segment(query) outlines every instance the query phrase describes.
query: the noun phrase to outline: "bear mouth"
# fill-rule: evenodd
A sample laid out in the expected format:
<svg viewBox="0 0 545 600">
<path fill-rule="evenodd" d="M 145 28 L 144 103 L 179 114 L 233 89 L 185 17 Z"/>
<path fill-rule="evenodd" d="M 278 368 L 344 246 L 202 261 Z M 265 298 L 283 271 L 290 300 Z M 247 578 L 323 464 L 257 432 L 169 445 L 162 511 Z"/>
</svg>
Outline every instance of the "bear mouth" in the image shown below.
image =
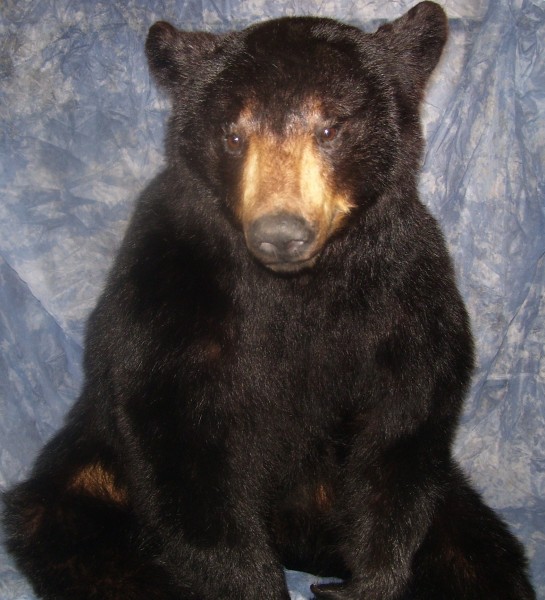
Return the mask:
<svg viewBox="0 0 545 600">
<path fill-rule="evenodd" d="M 276 262 L 266 263 L 258 258 L 259 261 L 268 269 L 278 274 L 296 274 L 314 267 L 318 257 L 318 254 L 306 259 L 293 262 Z"/>
</svg>

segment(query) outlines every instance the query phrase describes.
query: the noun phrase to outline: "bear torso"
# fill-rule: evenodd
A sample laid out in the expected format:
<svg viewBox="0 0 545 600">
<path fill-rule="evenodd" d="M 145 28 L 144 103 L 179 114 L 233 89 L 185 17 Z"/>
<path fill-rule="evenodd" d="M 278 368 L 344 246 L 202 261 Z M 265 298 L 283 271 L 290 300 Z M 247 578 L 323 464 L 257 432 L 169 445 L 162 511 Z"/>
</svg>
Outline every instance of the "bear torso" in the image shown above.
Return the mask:
<svg viewBox="0 0 545 600">
<path fill-rule="evenodd" d="M 462 400 L 439 394 L 432 387 L 443 390 L 447 376 L 457 378 L 457 385 L 470 376 L 472 353 L 466 314 L 453 282 L 450 261 L 434 220 L 414 197 L 388 207 L 374 206 L 354 218 L 358 223 L 331 240 L 315 267 L 297 275 L 273 276 L 245 250 L 241 231 L 224 226 L 218 213 L 215 227 L 183 196 L 183 188 L 174 198 L 177 216 L 172 215 L 172 198 L 144 194 L 109 282 L 108 291 L 90 321 L 89 338 L 95 351 L 88 359 L 88 370 L 104 382 L 115 364 L 115 379 L 123 382 L 123 388 L 109 399 L 113 413 L 122 405 L 145 432 L 155 427 L 159 445 L 151 454 L 164 455 L 174 446 L 179 457 L 169 469 L 180 469 L 180 481 L 201 468 L 208 489 L 197 506 L 209 513 L 209 503 L 217 501 L 208 488 L 231 488 L 230 470 L 251 469 L 255 490 L 264 500 L 275 490 L 289 495 L 291 485 L 314 472 L 312 486 L 337 477 L 353 436 L 369 428 L 370 438 L 388 439 L 425 418 L 444 419 L 454 428 Z M 458 372 L 441 374 L 433 356 L 449 354 L 448 365 L 458 362 Z M 401 378 L 404 387 L 414 385 L 414 396 L 400 402 L 395 387 Z M 168 170 L 152 184 L 152 189 L 173 189 Z M 123 356 L 107 356 L 121 337 L 125 337 Z M 430 388 L 420 391 L 424 371 Z M 125 332 L 135 331 L 134 345 Z M 193 503 L 189 519 L 196 522 Z M 211 476 L 215 471 L 225 485 Z"/>
</svg>

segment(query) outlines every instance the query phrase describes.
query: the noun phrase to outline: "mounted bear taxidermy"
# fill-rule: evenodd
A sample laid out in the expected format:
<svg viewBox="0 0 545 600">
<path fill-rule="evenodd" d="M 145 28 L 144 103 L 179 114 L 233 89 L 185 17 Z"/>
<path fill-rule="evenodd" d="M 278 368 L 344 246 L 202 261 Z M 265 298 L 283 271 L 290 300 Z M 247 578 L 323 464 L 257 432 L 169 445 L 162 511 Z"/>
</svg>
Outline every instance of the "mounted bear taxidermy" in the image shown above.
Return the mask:
<svg viewBox="0 0 545 600">
<path fill-rule="evenodd" d="M 51 600 L 289 600 L 283 567 L 336 577 L 343 581 L 312 586 L 316 598 L 344 600 L 527 600 L 534 598 L 520 545 L 471 487 L 453 460 L 451 448 L 474 360 L 470 329 L 442 235 L 416 193 L 423 146 L 418 115 L 427 80 L 439 60 L 447 35 L 447 20 L 440 6 L 425 1 L 371 35 L 327 18 L 282 18 L 223 35 L 180 31 L 163 21 L 151 27 L 146 48 L 152 74 L 173 103 L 166 142 L 166 167 L 142 194 L 105 288 L 87 327 L 84 388 L 64 427 L 43 450 L 29 479 L 7 494 L 5 520 L 9 547 L 40 597 Z"/>
</svg>

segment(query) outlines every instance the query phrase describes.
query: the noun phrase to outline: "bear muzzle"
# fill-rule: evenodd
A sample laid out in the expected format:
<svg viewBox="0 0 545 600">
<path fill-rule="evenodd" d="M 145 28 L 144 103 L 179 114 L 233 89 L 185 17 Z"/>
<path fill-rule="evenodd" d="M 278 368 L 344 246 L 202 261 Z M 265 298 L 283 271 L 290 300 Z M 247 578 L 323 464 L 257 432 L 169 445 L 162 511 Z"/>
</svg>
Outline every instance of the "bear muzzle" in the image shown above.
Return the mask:
<svg viewBox="0 0 545 600">
<path fill-rule="evenodd" d="M 354 206 L 348 194 L 338 186 L 332 165 L 319 148 L 311 134 L 307 130 L 298 132 L 287 132 L 282 136 L 272 133 L 246 134 L 246 143 L 238 192 L 239 201 L 235 207 L 235 212 L 243 228 L 248 248 L 255 257 L 272 271 L 284 273 L 294 273 L 313 266 L 318 256 L 332 235 L 342 224 Z"/>
</svg>

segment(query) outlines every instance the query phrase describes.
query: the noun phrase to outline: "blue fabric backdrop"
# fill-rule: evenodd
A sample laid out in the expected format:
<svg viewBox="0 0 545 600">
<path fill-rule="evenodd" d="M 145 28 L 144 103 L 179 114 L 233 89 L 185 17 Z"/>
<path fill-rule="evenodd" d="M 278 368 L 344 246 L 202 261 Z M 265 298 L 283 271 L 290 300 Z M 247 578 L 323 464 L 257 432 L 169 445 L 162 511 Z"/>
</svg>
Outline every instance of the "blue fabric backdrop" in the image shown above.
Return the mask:
<svg viewBox="0 0 545 600">
<path fill-rule="evenodd" d="M 398 16 L 416 2 L 407 0 L 322 0 L 103 0 L 3 0 L 0 10 L 0 488 L 22 479 L 40 447 L 57 428 L 80 387 L 84 323 L 100 291 L 138 192 L 161 166 L 163 125 L 167 104 L 150 82 L 142 50 L 147 29 L 155 20 L 166 19 L 184 28 L 223 31 L 279 15 L 310 14 L 333 16 L 372 30 L 381 20 Z M 545 303 L 543 296 L 545 281 L 545 4 L 537 0 L 446 0 L 445 5 L 451 21 L 451 35 L 447 50 L 430 86 L 423 114 L 428 145 L 421 183 L 422 197 L 442 224 L 456 262 L 460 284 L 472 318 L 478 351 L 478 367 L 457 442 L 457 455 L 489 503 L 500 511 L 526 546 L 540 599 L 545 599 Z M 0 546 L 0 597 L 5 600 L 35 598 Z M 294 599 L 308 598 L 308 577 L 292 573 L 287 575 Z"/>
</svg>

